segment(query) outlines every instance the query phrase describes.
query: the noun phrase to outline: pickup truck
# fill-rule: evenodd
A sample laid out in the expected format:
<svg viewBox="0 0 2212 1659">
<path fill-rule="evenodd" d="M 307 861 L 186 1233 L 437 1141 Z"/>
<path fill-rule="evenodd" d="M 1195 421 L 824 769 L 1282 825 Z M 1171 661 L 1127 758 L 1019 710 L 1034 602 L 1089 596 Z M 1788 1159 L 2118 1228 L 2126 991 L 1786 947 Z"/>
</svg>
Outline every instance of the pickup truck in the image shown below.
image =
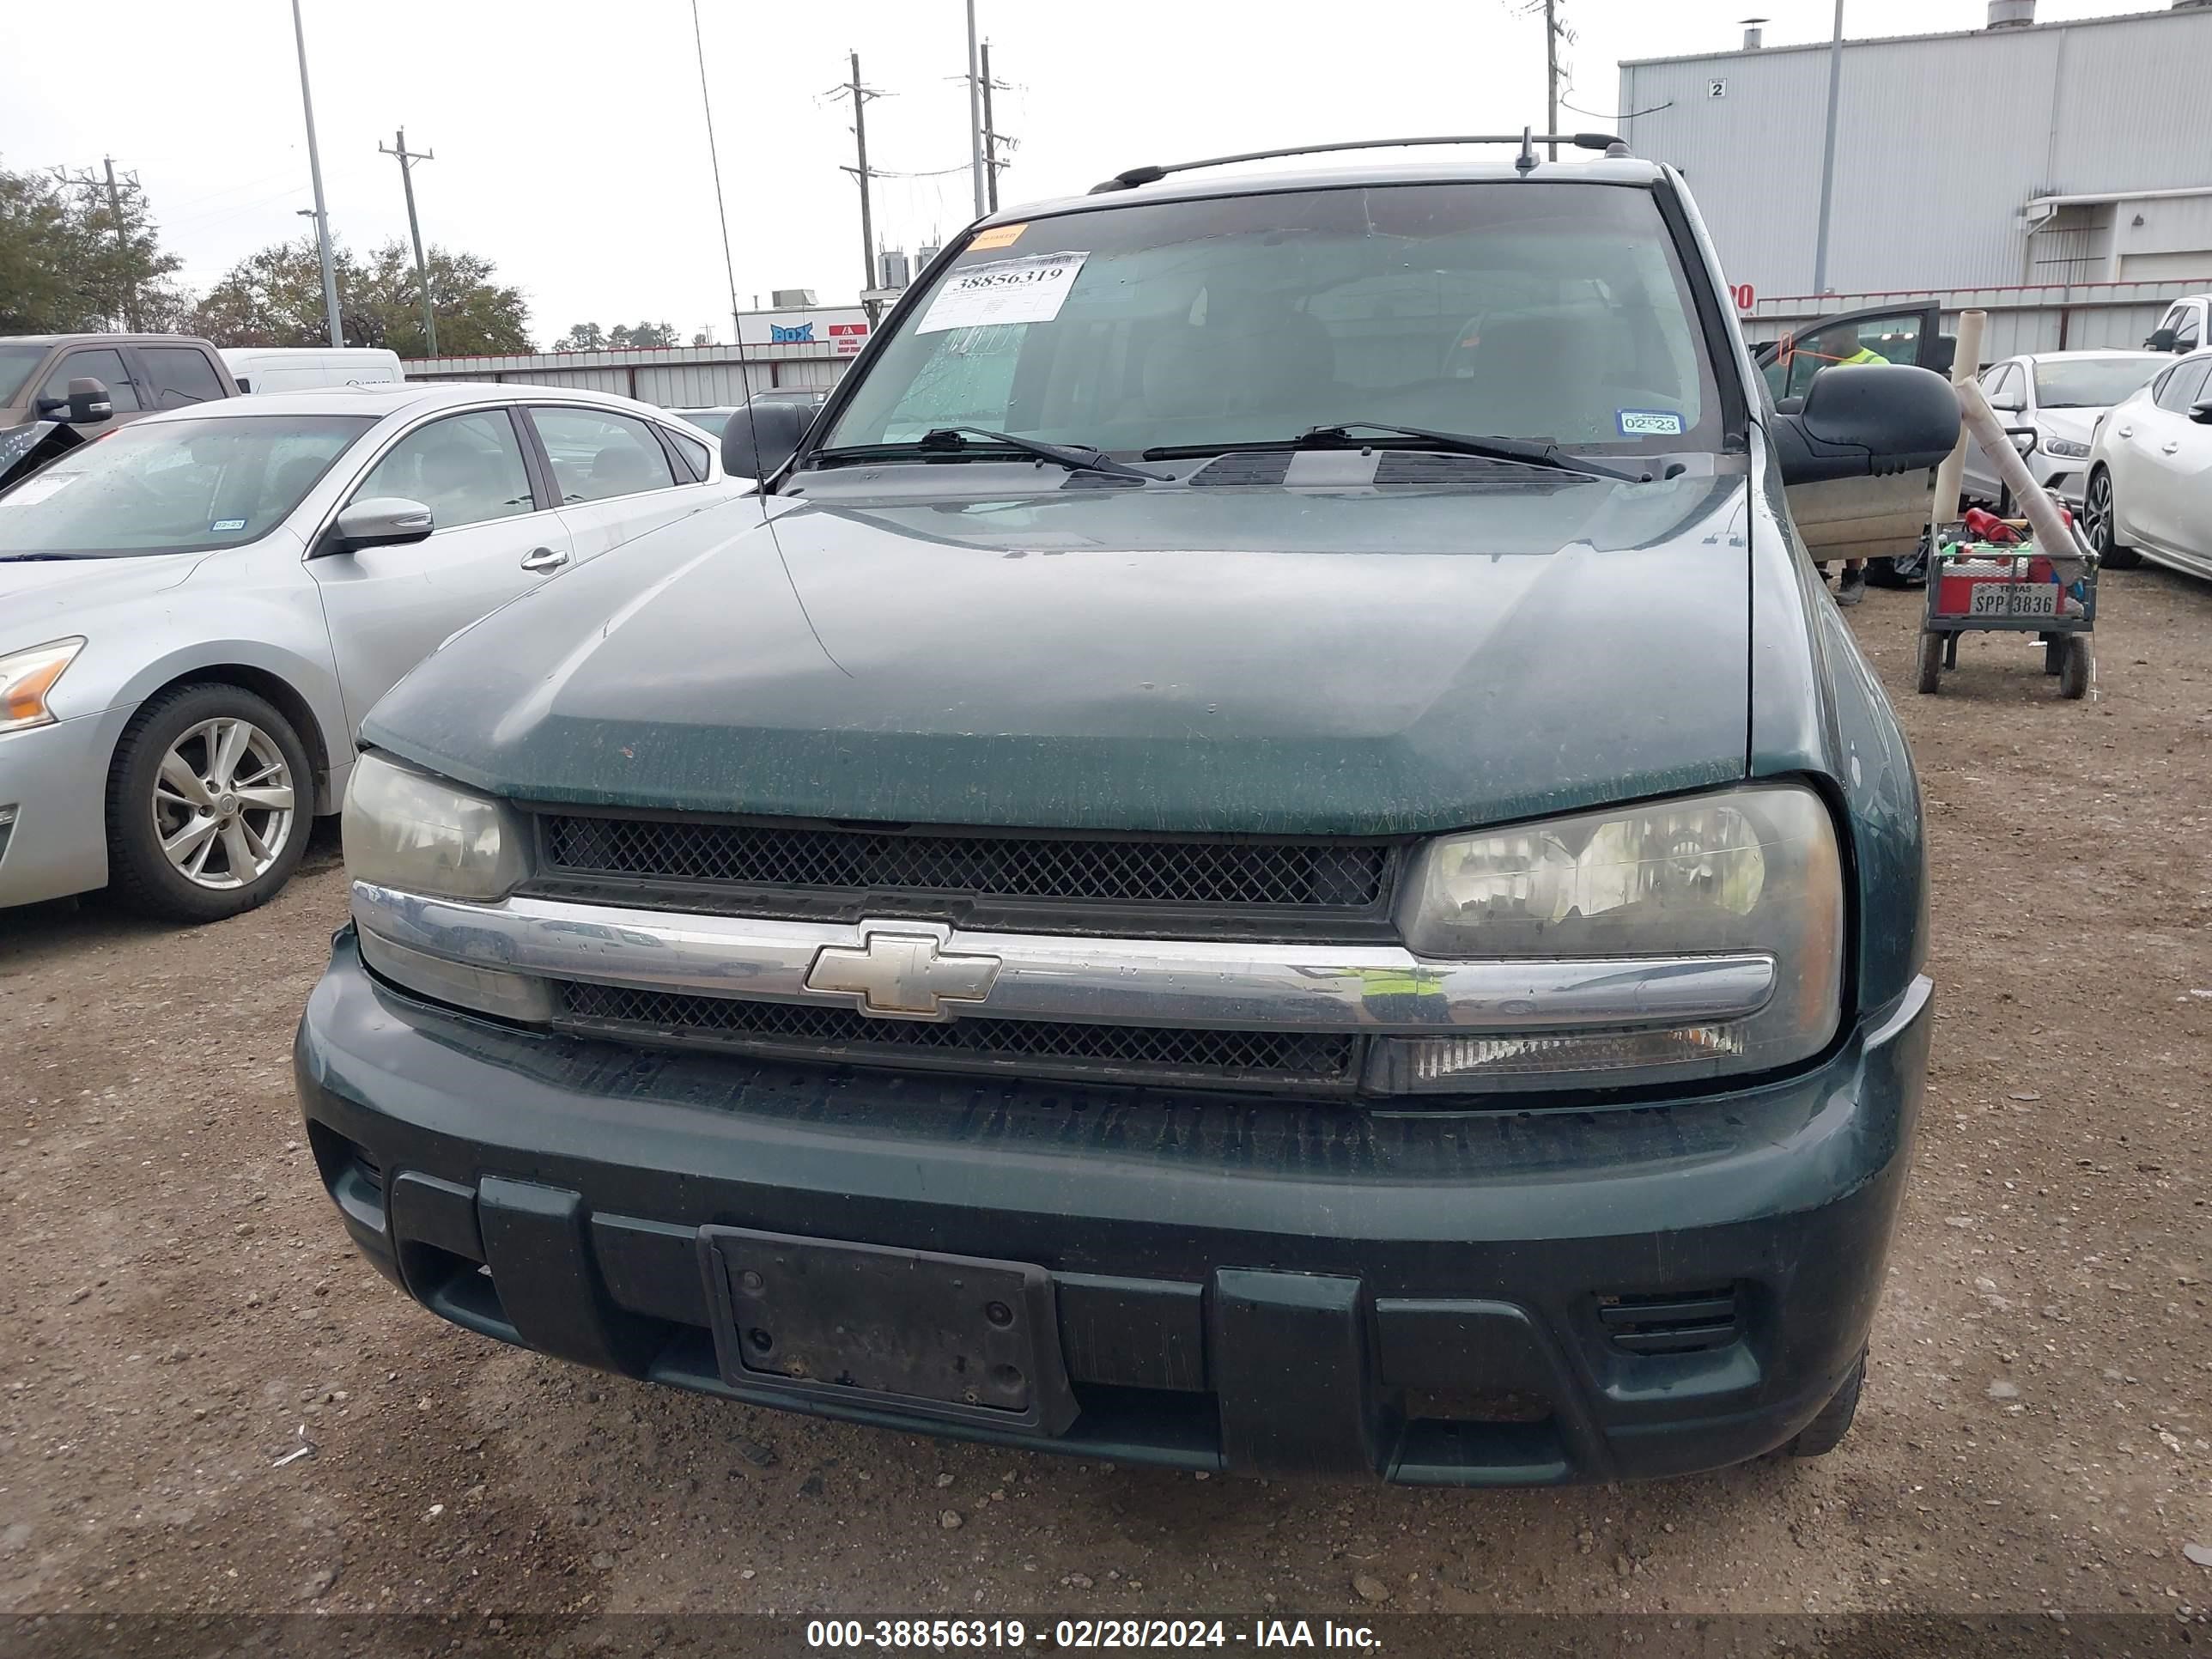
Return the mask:
<svg viewBox="0 0 2212 1659">
<path fill-rule="evenodd" d="M 1834 1447 L 1850 1424 L 1911 1151 L 1932 1024 L 1921 800 L 1904 737 L 1793 526 L 1785 489 L 1926 471 L 1953 448 L 1959 412 L 1942 377 L 1910 366 L 1836 367 L 1778 411 L 1739 337 L 1715 256 L 1681 176 L 1591 135 L 1589 161 L 1455 161 L 1233 176 L 1206 164 L 1132 169 L 1085 196 L 995 213 L 957 238 L 817 412 L 756 399 L 726 423 L 725 467 L 762 480 L 756 499 L 654 532 L 489 617 L 432 654 L 369 714 L 343 819 L 351 914 L 299 1029 L 295 1074 L 319 1178 L 359 1249 L 428 1310 L 485 1337 L 721 1398 L 905 1430 L 1182 1468 L 1482 1486 L 1651 1477 Z"/>
<path fill-rule="evenodd" d="M 204 339 L 175 335 L 88 333 L 34 336 L 0 336 L 0 489 L 3 489 L 102 430 L 111 430 L 151 413 L 240 394 L 218 349 Z"/>
<path fill-rule="evenodd" d="M 2147 349 L 2182 355 L 2194 352 L 2212 341 L 2212 293 L 2185 296 L 2172 302 L 2157 328 L 2143 341 Z"/>
</svg>

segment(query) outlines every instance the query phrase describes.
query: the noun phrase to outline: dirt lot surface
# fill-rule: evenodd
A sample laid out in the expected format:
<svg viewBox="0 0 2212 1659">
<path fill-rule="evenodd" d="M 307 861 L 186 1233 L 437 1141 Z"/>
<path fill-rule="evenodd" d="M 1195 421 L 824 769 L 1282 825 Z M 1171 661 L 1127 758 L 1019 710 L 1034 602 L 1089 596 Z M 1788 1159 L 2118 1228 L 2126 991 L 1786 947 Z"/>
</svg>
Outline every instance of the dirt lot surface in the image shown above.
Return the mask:
<svg viewBox="0 0 2212 1659">
<path fill-rule="evenodd" d="M 2032 647 L 1975 637 L 1937 699 L 1910 690 L 1917 595 L 1875 592 L 1854 619 L 1914 738 L 1933 829 L 1938 1025 L 1929 1108 L 1857 1430 L 1832 1457 L 1645 1486 L 1489 1494 L 1261 1485 L 963 1447 L 753 1411 L 582 1371 L 451 1329 L 390 1290 L 349 1246 L 314 1177 L 288 1079 L 290 1033 L 344 907 L 332 841 L 276 904 L 226 925 L 179 933 L 67 905 L 0 915 L 0 1613 L 78 1609 L 1064 1614 L 1388 1611 L 2136 1610 L 2191 1622 L 2212 1599 L 2212 1569 L 2184 1555 L 2212 1535 L 2212 589 L 2150 571 L 2108 575 L 2096 700 L 2062 703 Z"/>
</svg>

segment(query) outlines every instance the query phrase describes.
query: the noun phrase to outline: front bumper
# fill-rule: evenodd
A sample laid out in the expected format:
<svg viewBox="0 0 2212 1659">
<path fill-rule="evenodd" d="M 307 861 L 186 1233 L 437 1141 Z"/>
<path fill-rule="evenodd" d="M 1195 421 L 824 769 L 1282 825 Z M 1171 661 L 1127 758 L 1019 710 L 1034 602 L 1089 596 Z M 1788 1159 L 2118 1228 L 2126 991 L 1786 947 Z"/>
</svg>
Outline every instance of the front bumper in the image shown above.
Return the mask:
<svg viewBox="0 0 2212 1659">
<path fill-rule="evenodd" d="M 1856 1362 L 1875 1312 L 1920 1099 L 1929 1031 L 1926 981 L 1853 1036 L 1822 1068 L 1728 1096 L 1603 1110 L 1375 1112 L 1331 1101 L 907 1075 L 649 1051 L 520 1031 L 438 1010 L 393 992 L 362 969 L 349 928 L 309 1005 L 295 1052 L 298 1085 L 320 1173 L 356 1242 L 387 1275 L 448 1320 L 561 1358 L 726 1396 L 888 1426 L 1194 1469 L 1361 1475 L 1424 1484 L 1533 1484 L 1674 1474 L 1732 1464 L 1777 1448 L 1815 1415 Z M 701 1228 L 736 1227 L 1036 1265 L 1047 1271 L 1074 1416 L 1057 1434 L 727 1375 L 717 1358 Z"/>
<path fill-rule="evenodd" d="M 107 716 L 93 714 L 0 736 L 0 814 L 13 807 L 14 822 L 0 826 L 0 909 L 100 888 L 107 880 L 104 792 L 112 739 Z"/>
</svg>

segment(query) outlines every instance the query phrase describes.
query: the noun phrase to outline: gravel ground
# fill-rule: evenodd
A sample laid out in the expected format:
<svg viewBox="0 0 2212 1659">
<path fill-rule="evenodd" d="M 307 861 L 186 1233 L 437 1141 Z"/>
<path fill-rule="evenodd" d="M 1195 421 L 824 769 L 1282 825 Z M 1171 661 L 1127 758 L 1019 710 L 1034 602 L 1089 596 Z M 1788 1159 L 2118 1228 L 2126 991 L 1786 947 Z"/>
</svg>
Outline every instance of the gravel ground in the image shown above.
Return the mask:
<svg viewBox="0 0 2212 1659">
<path fill-rule="evenodd" d="M 1910 691 L 1916 594 L 1874 593 L 1853 619 L 1914 738 L 1933 827 L 1938 1029 L 1923 1134 L 1856 1431 L 1831 1458 L 1631 1488 L 1470 1493 L 1250 1484 L 958 1446 L 758 1412 L 585 1372 L 461 1334 L 404 1301 L 354 1255 L 316 1182 L 288 1080 L 290 1032 L 344 906 L 333 837 L 321 837 L 300 881 L 264 911 L 182 933 L 66 905 L 0 917 L 0 1613 L 433 1610 L 482 1615 L 733 1612 L 1078 1616 L 1110 1613 L 1602 1612 L 2130 1611 L 2191 1622 L 2212 1600 L 2212 1570 L 2183 1551 L 2212 1545 L 2212 589 L 2148 570 L 2107 575 L 2096 700 L 2062 703 L 2029 646 L 1975 637 L 1937 699 Z"/>
</svg>

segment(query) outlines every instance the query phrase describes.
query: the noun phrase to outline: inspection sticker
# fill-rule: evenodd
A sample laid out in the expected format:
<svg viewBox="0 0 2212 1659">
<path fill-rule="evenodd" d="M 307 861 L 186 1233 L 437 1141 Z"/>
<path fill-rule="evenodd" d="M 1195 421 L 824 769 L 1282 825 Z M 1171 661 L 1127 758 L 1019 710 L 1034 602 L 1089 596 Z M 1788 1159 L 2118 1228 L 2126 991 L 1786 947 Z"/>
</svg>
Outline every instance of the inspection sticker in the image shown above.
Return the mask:
<svg viewBox="0 0 2212 1659">
<path fill-rule="evenodd" d="M 210 525 L 210 532 L 222 532 L 240 531 L 246 527 L 247 520 L 241 518 L 216 520 Z"/>
<path fill-rule="evenodd" d="M 62 473 L 32 478 L 20 484 L 0 498 L 0 506 L 27 507 L 35 504 L 56 494 L 75 482 L 81 474 Z"/>
<path fill-rule="evenodd" d="M 1087 252 L 1062 252 L 985 264 L 954 272 L 942 286 L 915 331 L 923 334 L 983 325 L 1048 321 L 1056 317 L 1087 257 Z"/>
<path fill-rule="evenodd" d="M 1018 240 L 1028 226 L 1025 222 L 991 228 L 979 233 L 969 243 L 969 251 L 988 251 L 1009 246 Z"/>
<path fill-rule="evenodd" d="M 1632 436 L 1652 435 L 1679 435 L 1683 429 L 1680 415 L 1669 411 L 1632 410 L 1617 410 L 1619 430 L 1624 435 Z"/>
</svg>

